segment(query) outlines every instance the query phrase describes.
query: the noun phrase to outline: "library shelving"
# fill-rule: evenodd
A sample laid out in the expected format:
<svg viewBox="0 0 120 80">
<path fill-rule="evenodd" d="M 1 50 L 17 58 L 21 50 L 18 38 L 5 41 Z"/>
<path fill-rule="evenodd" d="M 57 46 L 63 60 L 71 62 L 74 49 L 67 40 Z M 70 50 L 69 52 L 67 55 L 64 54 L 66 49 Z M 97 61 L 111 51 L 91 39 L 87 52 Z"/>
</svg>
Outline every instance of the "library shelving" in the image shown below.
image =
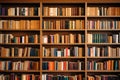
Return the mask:
<svg viewBox="0 0 120 80">
<path fill-rule="evenodd" d="M 0 80 L 119 80 L 120 78 L 120 1 L 118 0 L 78 0 L 59 0 L 61 1 L 53 0 L 4 0 L 0 2 Z"/>
</svg>

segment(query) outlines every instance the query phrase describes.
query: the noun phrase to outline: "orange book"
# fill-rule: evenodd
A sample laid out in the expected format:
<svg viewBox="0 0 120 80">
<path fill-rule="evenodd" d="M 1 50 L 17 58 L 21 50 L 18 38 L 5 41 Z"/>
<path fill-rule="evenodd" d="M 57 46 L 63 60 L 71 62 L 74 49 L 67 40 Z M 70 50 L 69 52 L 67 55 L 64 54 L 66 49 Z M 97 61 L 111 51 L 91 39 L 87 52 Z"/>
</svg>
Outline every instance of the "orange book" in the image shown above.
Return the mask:
<svg viewBox="0 0 120 80">
<path fill-rule="evenodd" d="M 63 70 L 67 70 L 67 66 L 66 61 L 63 61 Z"/>
<path fill-rule="evenodd" d="M 48 64 L 48 70 L 55 70 L 55 68 L 54 61 L 49 61 Z"/>
</svg>

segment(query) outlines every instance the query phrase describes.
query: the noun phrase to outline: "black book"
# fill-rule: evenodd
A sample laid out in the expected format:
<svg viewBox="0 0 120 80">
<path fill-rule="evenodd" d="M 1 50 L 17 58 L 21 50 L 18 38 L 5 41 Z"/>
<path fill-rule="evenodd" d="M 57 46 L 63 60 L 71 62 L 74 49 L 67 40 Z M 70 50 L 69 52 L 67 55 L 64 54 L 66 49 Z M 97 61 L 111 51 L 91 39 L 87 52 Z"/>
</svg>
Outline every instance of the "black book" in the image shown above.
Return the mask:
<svg viewBox="0 0 120 80">
<path fill-rule="evenodd" d="M 38 16 L 38 7 L 34 7 L 34 16 Z"/>
<path fill-rule="evenodd" d="M 65 20 L 65 29 L 69 29 L 69 21 L 67 20 Z"/>
<path fill-rule="evenodd" d="M 86 42 L 85 41 L 85 37 L 84 34 L 81 35 L 82 39 L 82 43 Z"/>
<path fill-rule="evenodd" d="M 14 48 L 14 56 L 18 56 L 18 48 Z"/>
</svg>

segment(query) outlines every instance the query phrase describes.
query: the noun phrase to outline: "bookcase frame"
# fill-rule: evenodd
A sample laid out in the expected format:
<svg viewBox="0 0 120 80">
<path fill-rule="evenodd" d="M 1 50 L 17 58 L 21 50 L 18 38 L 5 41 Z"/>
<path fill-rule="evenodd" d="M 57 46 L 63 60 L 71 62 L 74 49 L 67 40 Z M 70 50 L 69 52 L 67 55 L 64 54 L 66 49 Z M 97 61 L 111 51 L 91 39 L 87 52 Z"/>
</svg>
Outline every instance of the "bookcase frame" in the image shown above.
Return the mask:
<svg viewBox="0 0 120 80">
<path fill-rule="evenodd" d="M 38 73 L 40 76 L 40 80 L 42 80 L 42 75 L 43 73 L 56 74 L 63 73 L 67 74 L 69 73 L 78 74 L 80 73 L 84 75 L 85 79 L 85 80 L 89 80 L 87 78 L 90 73 L 99 74 L 103 74 L 101 73 L 108 74 L 110 73 L 113 74 L 115 73 L 120 74 L 120 70 L 109 70 L 111 71 L 105 70 L 87 70 L 87 61 L 90 59 L 106 59 L 104 60 L 111 59 L 120 59 L 120 57 L 88 57 L 88 46 L 120 46 L 120 43 L 87 43 L 87 34 L 90 33 L 96 33 L 98 32 L 103 33 L 109 32 L 111 33 L 115 31 L 119 32 L 120 30 L 120 29 L 112 29 L 114 30 L 108 29 L 103 29 L 99 30 L 93 29 L 87 29 L 87 22 L 90 18 L 90 20 L 95 19 L 118 19 L 120 22 L 120 15 L 116 16 L 88 16 L 87 13 L 87 8 L 90 4 L 92 7 L 92 4 L 96 6 L 105 5 L 108 3 L 109 5 L 107 6 L 112 6 L 116 4 L 118 4 L 120 5 L 120 1 L 118 0 L 73 0 L 59 0 L 61 1 L 53 0 L 16 0 L 1 0 L 0 3 L 1 4 L 7 4 L 5 3 L 11 4 L 15 3 L 20 4 L 25 3 L 29 4 L 36 3 L 40 5 L 40 15 L 38 16 L 0 16 L 1 19 L 5 19 L 6 17 L 6 20 L 10 18 L 14 20 L 15 19 L 17 18 L 22 19 L 26 18 L 29 19 L 38 19 L 40 22 L 40 29 L 36 30 L 13 30 L 9 29 L 5 30 L 0 30 L 0 32 L 8 32 L 6 33 L 13 32 L 21 32 L 25 33 L 34 32 L 34 31 L 39 34 L 40 34 L 40 43 L 21 44 L 14 43 L 10 43 L 4 44 L 6 43 L 1 43 L 0 46 L 9 46 L 7 47 L 16 46 L 35 46 L 39 47 L 40 51 L 39 57 L 29 57 L 29 58 L 34 60 L 35 59 L 40 59 L 38 60 L 39 62 L 40 70 L 34 71 L 15 71 L 0 71 L 0 73 L 19 73 Z M 43 16 L 43 9 L 44 5 L 58 6 L 53 4 L 65 4 L 67 6 L 69 4 L 74 6 L 76 4 L 83 4 L 84 6 L 85 11 L 85 15 L 81 16 Z M 67 57 L 69 58 L 61 57 L 43 57 L 42 55 L 44 46 L 50 46 L 48 47 L 54 46 L 58 46 L 56 47 L 63 46 L 83 46 L 84 48 L 85 56 L 83 57 Z M 54 61 L 54 59 L 56 60 L 63 59 L 67 60 L 72 59 L 74 62 L 74 58 L 76 60 L 83 60 L 85 63 L 85 70 L 78 71 L 78 70 L 59 71 L 53 70 L 55 71 L 50 71 L 42 70 L 42 62 L 45 60 L 49 61 L 50 60 Z M 64 32 L 71 33 L 69 32 L 75 33 L 75 32 L 79 33 L 79 31 L 83 33 L 84 33 L 85 39 L 85 43 L 77 43 L 71 44 L 67 43 L 63 44 L 59 43 L 54 44 L 50 43 L 44 44 L 42 39 L 45 32 L 46 33 L 60 33 Z M 72 19 L 83 19 L 84 21 L 85 29 L 75 30 L 64 29 L 59 30 L 51 29 L 52 30 L 46 29 L 47 30 L 42 29 L 42 24 L 44 19 L 48 20 L 51 19 L 66 19 L 66 18 L 71 20 Z M 0 57 L 0 58 L 4 60 L 5 59 L 9 60 L 14 59 L 28 59 L 25 57 L 20 58 L 18 57 Z M 118 7 L 120 8 L 120 6 Z"/>
</svg>

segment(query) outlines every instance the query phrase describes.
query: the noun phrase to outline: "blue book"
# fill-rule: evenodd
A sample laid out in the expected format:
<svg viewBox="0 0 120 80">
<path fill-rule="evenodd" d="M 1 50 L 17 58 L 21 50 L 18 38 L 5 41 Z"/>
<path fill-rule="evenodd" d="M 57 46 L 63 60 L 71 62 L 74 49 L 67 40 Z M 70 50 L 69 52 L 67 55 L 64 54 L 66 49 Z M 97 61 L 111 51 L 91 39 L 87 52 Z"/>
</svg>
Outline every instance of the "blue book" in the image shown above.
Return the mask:
<svg viewBox="0 0 120 80">
<path fill-rule="evenodd" d="M 30 52 L 30 56 L 35 56 L 35 49 L 33 48 L 31 48 Z"/>
<path fill-rule="evenodd" d="M 88 49 L 88 56 L 90 56 L 90 46 Z"/>
<path fill-rule="evenodd" d="M 57 56 L 57 53 L 58 49 L 56 48 L 54 48 L 54 56 Z"/>
<path fill-rule="evenodd" d="M 0 15 L 2 15 L 2 9 L 0 4 Z"/>
<path fill-rule="evenodd" d="M 29 36 L 28 37 L 28 42 L 30 43 L 34 43 L 34 37 L 35 36 L 31 35 Z"/>
</svg>

